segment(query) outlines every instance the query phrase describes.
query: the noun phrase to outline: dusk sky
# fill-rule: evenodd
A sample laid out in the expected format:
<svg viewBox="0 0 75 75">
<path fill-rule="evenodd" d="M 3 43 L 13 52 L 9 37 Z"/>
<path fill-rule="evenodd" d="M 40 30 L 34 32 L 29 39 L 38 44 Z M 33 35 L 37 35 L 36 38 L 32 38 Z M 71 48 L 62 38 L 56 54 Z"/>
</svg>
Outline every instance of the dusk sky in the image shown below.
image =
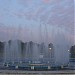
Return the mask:
<svg viewBox="0 0 75 75">
<path fill-rule="evenodd" d="M 41 34 L 43 38 L 44 36 L 44 39 L 46 39 L 48 34 L 48 41 L 53 42 L 52 40 L 57 40 L 55 39 L 56 37 L 58 41 L 59 39 L 59 35 L 61 39 L 60 40 L 64 38 L 65 37 L 67 39 L 73 41 L 71 42 L 75 41 L 74 38 L 75 34 L 74 36 L 74 0 L 0 0 L 0 40 L 3 41 L 11 39 L 20 39 L 24 41 L 32 40 L 36 41 L 40 41 Z M 40 25 L 41 23 L 41 27 L 40 29 Z M 47 35 L 46 33 L 47 31 Z"/>
</svg>

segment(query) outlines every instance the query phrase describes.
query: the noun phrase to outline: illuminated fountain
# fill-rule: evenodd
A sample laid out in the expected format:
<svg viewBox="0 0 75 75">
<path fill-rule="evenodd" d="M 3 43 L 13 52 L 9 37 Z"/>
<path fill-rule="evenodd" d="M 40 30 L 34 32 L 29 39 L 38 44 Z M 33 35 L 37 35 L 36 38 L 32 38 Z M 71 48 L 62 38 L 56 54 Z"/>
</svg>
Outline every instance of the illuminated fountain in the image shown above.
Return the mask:
<svg viewBox="0 0 75 75">
<path fill-rule="evenodd" d="M 47 25 L 39 25 L 38 28 L 39 28 L 38 35 L 38 39 L 35 38 L 35 34 L 34 31 L 33 33 L 34 29 L 31 29 L 29 34 L 30 36 L 30 37 L 29 41 L 23 42 L 20 40 L 11 40 L 5 43 L 4 54 L 4 62 L 7 63 L 11 63 L 17 66 L 17 67 L 20 66 L 29 66 L 30 64 L 31 68 L 34 68 L 34 66 L 44 66 L 46 65 L 49 69 L 54 66 L 56 66 L 67 65 L 69 61 L 69 51 L 68 51 L 70 48 L 70 39 L 66 39 L 68 38 L 64 35 L 67 34 L 65 31 L 58 27 L 56 31 L 55 28 L 57 27 L 51 26 L 50 27 L 50 28 L 49 27 L 49 25 L 47 28 Z M 50 29 L 50 31 L 52 32 L 50 33 L 49 34 L 49 29 Z M 21 30 L 20 29 L 19 34 L 22 34 L 20 32 Z M 16 65 L 15 63 L 17 62 L 18 64 Z M 17 36 L 19 37 L 21 35 Z"/>
<path fill-rule="evenodd" d="M 21 66 L 22 65 L 24 66 L 25 65 L 27 64 L 27 65 L 31 65 L 32 66 L 32 65 L 36 65 L 36 66 L 39 65 L 40 66 L 41 65 L 41 66 L 49 65 L 48 68 L 51 68 L 49 66 L 53 66 L 54 64 L 56 62 L 54 61 L 54 47 L 53 44 L 50 43 L 50 44 L 48 43 L 48 34 L 47 34 L 48 32 L 47 31 L 46 24 L 42 30 L 42 27 L 40 28 L 40 32 L 41 34 L 39 34 L 39 36 L 40 38 L 39 38 L 40 42 L 36 42 L 35 41 L 33 42 L 33 40 L 32 41 L 28 41 L 28 42 L 23 42 L 19 40 L 10 40 L 9 41 L 5 43 L 5 48 L 4 48 L 4 62 L 7 63 L 7 66 L 9 66 L 8 63 L 10 63 L 14 65 L 19 66 L 19 65 Z M 42 32 L 44 32 L 43 34 Z M 24 63 L 24 65 L 22 63 Z M 46 31 L 45 28 L 46 28 Z M 34 34 L 34 33 L 31 33 Z M 31 38 L 32 38 L 32 35 Z M 17 64 L 14 64 L 17 63 Z M 41 32 L 41 31 L 43 31 Z M 20 32 L 19 33 L 20 34 Z M 42 35 L 40 36 L 40 35 Z M 30 34 L 31 35 L 31 34 Z"/>
</svg>

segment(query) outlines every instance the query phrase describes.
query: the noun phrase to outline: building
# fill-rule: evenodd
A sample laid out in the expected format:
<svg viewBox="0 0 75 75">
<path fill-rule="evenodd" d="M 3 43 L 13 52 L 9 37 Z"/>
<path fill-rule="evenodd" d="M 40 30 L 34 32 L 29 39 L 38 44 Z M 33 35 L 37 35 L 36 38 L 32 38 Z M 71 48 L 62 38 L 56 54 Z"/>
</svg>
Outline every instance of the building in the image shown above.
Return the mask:
<svg viewBox="0 0 75 75">
<path fill-rule="evenodd" d="M 4 54 L 4 43 L 2 42 L 0 42 L 0 62 L 4 61 L 3 60 Z"/>
<path fill-rule="evenodd" d="M 75 69 L 75 45 L 71 47 L 70 50 L 70 60 L 69 64 L 70 68 Z"/>
</svg>

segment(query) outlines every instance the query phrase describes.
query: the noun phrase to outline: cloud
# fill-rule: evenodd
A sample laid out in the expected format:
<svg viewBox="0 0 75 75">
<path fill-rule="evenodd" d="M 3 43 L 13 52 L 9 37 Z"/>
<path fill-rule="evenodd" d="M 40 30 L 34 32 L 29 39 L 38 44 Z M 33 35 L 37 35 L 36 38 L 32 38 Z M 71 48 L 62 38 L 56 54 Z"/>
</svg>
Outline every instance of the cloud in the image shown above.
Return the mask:
<svg viewBox="0 0 75 75">
<path fill-rule="evenodd" d="M 9 20 L 11 25 L 11 23 L 15 25 L 15 27 L 17 27 L 18 27 L 18 25 L 16 26 L 15 24 L 15 23 L 17 24 L 19 24 L 19 22 L 22 26 L 26 24 L 28 25 L 29 23 L 31 28 L 32 27 L 31 24 L 39 26 L 40 25 L 40 21 L 41 19 L 41 23 L 44 24 L 52 26 L 56 26 L 62 28 L 64 28 L 67 33 L 69 31 L 70 34 L 73 34 L 74 30 L 74 7 L 73 0 L 16 0 L 16 1 L 14 0 L 15 1 L 15 5 L 13 1 L 13 0 L 10 0 L 13 2 L 7 2 L 8 4 L 9 10 L 6 6 L 3 7 L 1 8 L 0 9 L 2 9 L 0 13 L 0 16 L 2 13 L 1 12 L 5 13 L 1 16 L 3 18 L 0 20 L 1 21 L 2 19 L 2 23 L 3 21 L 5 25 L 5 22 L 7 26 L 9 24 Z M 11 29 L 12 33 L 14 31 L 10 27 L 9 33 Z M 5 7 L 7 8 L 5 8 L 6 10 L 5 11 L 3 10 L 4 8 Z M 34 23 L 35 21 L 36 23 L 36 24 Z M 2 29 L 1 32 L 3 32 Z M 25 33 L 27 31 L 26 29 Z M 16 33 L 15 29 L 14 30 Z M 29 22 L 26 22 L 27 21 Z"/>
<path fill-rule="evenodd" d="M 16 12 L 15 15 L 19 17 L 17 18 L 24 18 L 22 19 L 27 18 L 29 20 L 35 20 L 33 21 L 37 20 L 36 21 L 40 20 L 45 23 L 47 23 L 51 25 L 60 25 L 58 26 L 62 25 L 67 27 L 68 25 L 69 29 L 71 27 L 72 29 L 73 25 L 73 21 L 74 17 L 73 19 L 74 13 L 73 9 L 74 11 L 73 7 L 74 9 L 73 4 L 74 6 L 73 1 L 69 0 L 62 0 L 64 1 L 60 0 L 44 0 L 40 1 L 40 0 L 39 1 L 29 0 L 18 0 L 21 2 L 25 5 L 26 3 L 27 5 L 27 6 L 23 8 L 25 9 L 21 9 L 24 11 L 20 12 L 22 11 L 19 12 Z M 50 2 L 50 3 L 45 5 L 45 4 L 42 3 L 42 1 L 46 2 Z"/>
<path fill-rule="evenodd" d="M 41 0 L 45 3 L 49 3 L 50 0 Z"/>
</svg>

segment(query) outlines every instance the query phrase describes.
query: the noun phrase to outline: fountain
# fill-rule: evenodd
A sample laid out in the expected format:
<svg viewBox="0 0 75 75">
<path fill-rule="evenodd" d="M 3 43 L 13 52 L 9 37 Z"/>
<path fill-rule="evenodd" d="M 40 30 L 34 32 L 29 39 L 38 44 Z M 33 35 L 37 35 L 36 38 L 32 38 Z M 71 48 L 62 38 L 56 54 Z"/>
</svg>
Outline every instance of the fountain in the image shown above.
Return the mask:
<svg viewBox="0 0 75 75">
<path fill-rule="evenodd" d="M 29 33 L 26 35 L 30 35 L 30 37 L 29 41 L 26 41 L 24 42 L 21 40 L 20 39 L 21 36 L 20 36 L 22 32 L 20 33 L 21 30 L 20 29 L 19 27 L 20 32 L 19 30 L 19 32 L 16 36 L 19 40 L 9 40 L 9 41 L 5 43 L 4 52 L 4 63 L 7 63 L 7 66 L 16 66 L 14 67 L 18 66 L 18 68 L 21 67 L 28 67 L 30 69 L 34 67 L 35 70 L 35 65 L 37 68 L 37 66 L 41 67 L 39 66 L 44 66 L 48 69 L 52 69 L 50 68 L 58 65 L 60 66 L 67 65 L 67 64 L 69 61 L 68 51 L 70 46 L 69 45 L 69 40 L 68 42 L 66 35 L 65 37 L 65 32 L 60 28 L 58 27 L 56 31 L 55 29 L 56 27 L 51 26 L 49 27 L 51 28 L 47 28 L 47 25 L 41 24 L 37 27 L 39 28 L 38 35 L 38 37 L 40 38 L 36 39 L 35 34 L 33 31 L 34 31 L 34 28 L 30 29 Z M 51 30 L 51 34 L 48 32 Z M 51 29 L 49 30 L 47 29 Z M 13 35 L 15 36 L 15 34 Z M 62 60 L 61 58 L 62 56 Z"/>
<path fill-rule="evenodd" d="M 20 41 L 15 40 L 13 41 L 10 40 L 11 41 L 7 42 L 6 41 L 5 48 L 4 52 L 5 50 L 4 55 L 4 61 L 7 62 L 19 62 L 21 59 L 21 53 L 20 55 L 21 51 Z"/>
<path fill-rule="evenodd" d="M 19 67 L 25 66 L 23 67 L 31 65 L 29 66 L 31 66 L 31 70 L 34 66 L 40 66 L 38 67 L 42 66 L 46 66 L 46 64 L 49 65 L 47 69 L 50 69 L 50 66 L 52 66 L 52 63 L 54 66 L 54 61 L 53 63 L 54 60 L 53 61 L 54 55 L 53 56 L 54 52 L 53 54 L 54 50 L 52 47 L 53 47 L 52 44 L 49 44 L 49 47 L 48 44 L 43 43 L 45 42 L 41 43 L 35 43 L 31 41 L 29 42 L 25 42 L 25 43 L 19 40 L 9 40 L 9 41 L 5 43 L 4 54 L 4 62 L 6 63 L 6 67 L 9 66 L 7 67 L 11 66 L 15 66 L 15 69 L 17 65 L 18 66 L 17 70 Z M 52 51 L 53 49 L 53 53 Z M 51 52 L 51 56 L 50 54 Z"/>
</svg>

